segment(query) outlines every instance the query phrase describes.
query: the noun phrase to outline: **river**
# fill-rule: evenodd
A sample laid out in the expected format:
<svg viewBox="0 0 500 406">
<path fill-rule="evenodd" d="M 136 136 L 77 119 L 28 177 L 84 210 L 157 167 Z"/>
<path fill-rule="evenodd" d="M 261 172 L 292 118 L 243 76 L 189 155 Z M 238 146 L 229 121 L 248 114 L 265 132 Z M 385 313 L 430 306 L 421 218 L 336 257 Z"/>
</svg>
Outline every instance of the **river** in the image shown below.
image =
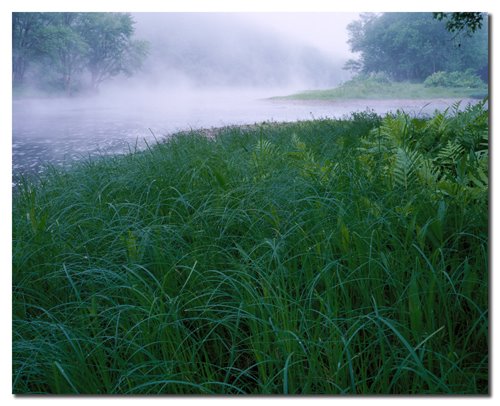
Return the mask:
<svg viewBox="0 0 500 406">
<path fill-rule="evenodd" d="M 144 148 L 145 142 L 153 143 L 176 132 L 191 129 L 222 127 L 229 125 L 251 124 L 267 121 L 277 122 L 303 120 L 315 118 L 340 118 L 354 111 L 372 110 L 380 114 L 400 109 L 411 114 L 429 114 L 436 110 L 443 110 L 456 101 L 451 99 L 417 100 L 347 100 L 330 102 L 310 101 L 269 100 L 267 95 L 256 92 L 190 92 L 173 95 L 156 95 L 152 98 L 124 94 L 112 97 L 74 98 L 64 99 L 21 99 L 13 101 L 13 130 L 12 145 L 14 181 L 21 174 L 42 172 L 46 164 L 66 166 L 78 160 L 101 155 L 126 153 L 131 150 Z M 478 100 L 464 100 L 462 106 Z"/>
</svg>

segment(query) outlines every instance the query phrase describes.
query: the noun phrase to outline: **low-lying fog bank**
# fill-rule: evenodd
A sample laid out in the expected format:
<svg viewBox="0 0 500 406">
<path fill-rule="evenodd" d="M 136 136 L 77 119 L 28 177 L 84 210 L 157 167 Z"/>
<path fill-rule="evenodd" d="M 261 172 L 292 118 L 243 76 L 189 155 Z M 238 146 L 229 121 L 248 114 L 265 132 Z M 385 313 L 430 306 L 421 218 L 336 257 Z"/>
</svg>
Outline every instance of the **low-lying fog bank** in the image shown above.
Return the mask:
<svg viewBox="0 0 500 406">
<path fill-rule="evenodd" d="M 127 88 L 108 88 L 99 95 L 94 97 L 38 99 L 23 99 L 13 101 L 13 176 L 27 172 L 39 172 L 45 163 L 60 165 L 89 156 L 122 153 L 146 146 L 144 140 L 149 143 L 173 133 L 185 130 L 257 123 L 264 121 L 292 121 L 316 118 L 340 118 L 356 111 L 372 110 L 379 114 L 400 109 L 412 114 L 428 114 L 437 109 L 443 110 L 455 101 L 449 99 L 427 100 L 364 100 L 325 102 L 278 100 L 268 100 L 272 96 L 288 94 L 299 89 L 293 87 L 278 89 L 258 89 L 252 88 L 230 89 L 226 88 L 200 89 L 185 87 L 158 89 L 135 88 L 132 84 Z"/>
</svg>

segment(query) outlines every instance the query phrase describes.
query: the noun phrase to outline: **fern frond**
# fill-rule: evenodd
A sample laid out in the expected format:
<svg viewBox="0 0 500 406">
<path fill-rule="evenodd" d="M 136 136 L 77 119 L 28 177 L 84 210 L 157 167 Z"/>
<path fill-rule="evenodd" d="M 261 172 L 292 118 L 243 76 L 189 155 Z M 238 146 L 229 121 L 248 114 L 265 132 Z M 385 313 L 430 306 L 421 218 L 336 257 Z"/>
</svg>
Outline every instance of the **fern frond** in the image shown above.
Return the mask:
<svg viewBox="0 0 500 406">
<path fill-rule="evenodd" d="M 418 151 L 414 151 L 408 150 L 402 148 L 398 148 L 395 157 L 395 161 L 393 171 L 394 184 L 404 187 L 406 189 L 412 185 L 418 179 L 417 175 L 417 171 L 422 160 L 422 157 Z"/>
<path fill-rule="evenodd" d="M 442 175 L 439 167 L 435 165 L 431 159 L 422 158 L 420 166 L 418 169 L 417 173 L 419 177 L 421 182 L 427 185 L 433 185 L 438 182 Z"/>
<path fill-rule="evenodd" d="M 438 135 L 438 137 L 442 137 L 448 130 L 449 124 L 449 120 L 446 115 L 448 108 L 442 113 L 438 113 L 431 119 L 429 121 L 426 127 L 427 130 L 432 132 Z"/>
<path fill-rule="evenodd" d="M 405 114 L 399 113 L 394 116 L 386 116 L 383 120 L 378 133 L 380 138 L 384 139 L 393 145 L 399 147 L 405 146 L 408 140 L 409 131 L 409 127 L 408 123 L 409 117 Z"/>
<path fill-rule="evenodd" d="M 486 172 L 480 168 L 477 168 L 477 172 L 475 176 L 471 175 L 469 175 L 469 179 L 471 180 L 474 185 L 482 190 L 486 190 L 488 188 L 489 180 Z"/>
<path fill-rule="evenodd" d="M 435 164 L 443 166 L 449 166 L 453 165 L 462 157 L 465 152 L 464 147 L 455 141 L 448 141 L 446 145 L 438 152 L 435 159 Z"/>
<path fill-rule="evenodd" d="M 291 137 L 292 147 L 293 145 L 294 149 L 301 151 L 305 151 L 306 150 L 306 146 L 305 143 L 300 140 L 296 133 L 293 133 Z"/>
<path fill-rule="evenodd" d="M 460 106 L 462 101 L 460 100 L 458 100 L 450 106 L 450 108 L 452 111 L 452 115 L 454 115 L 454 116 L 458 114 L 460 110 Z"/>
<path fill-rule="evenodd" d="M 268 140 L 258 140 L 254 148 L 254 151 L 260 155 L 269 156 L 275 155 L 279 152 L 279 148 L 274 145 L 273 143 Z"/>
</svg>

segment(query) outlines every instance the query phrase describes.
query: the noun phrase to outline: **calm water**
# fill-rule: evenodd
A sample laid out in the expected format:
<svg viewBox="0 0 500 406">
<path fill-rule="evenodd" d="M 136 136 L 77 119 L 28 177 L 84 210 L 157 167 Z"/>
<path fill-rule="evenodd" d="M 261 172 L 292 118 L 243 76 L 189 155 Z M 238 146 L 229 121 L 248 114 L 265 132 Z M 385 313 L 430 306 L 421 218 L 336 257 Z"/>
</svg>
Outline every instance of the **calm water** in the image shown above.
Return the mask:
<svg viewBox="0 0 500 406">
<path fill-rule="evenodd" d="M 109 98 L 61 99 L 36 99 L 14 100 L 13 105 L 13 135 L 12 144 L 14 180 L 21 173 L 40 173 L 47 163 L 59 166 L 69 165 L 74 161 L 92 156 L 125 153 L 134 148 L 144 148 L 145 142 L 152 143 L 155 137 L 161 139 L 179 130 L 219 127 L 228 125 L 251 124 L 266 121 L 291 121 L 315 118 L 339 118 L 356 111 L 373 110 L 379 114 L 400 109 L 413 114 L 430 114 L 436 109 L 443 110 L 455 101 L 448 99 L 427 101 L 417 100 L 378 100 L 323 102 L 271 101 L 256 93 L 202 92 L 171 95 L 157 95 L 153 97 L 129 97 L 126 93 Z"/>
</svg>

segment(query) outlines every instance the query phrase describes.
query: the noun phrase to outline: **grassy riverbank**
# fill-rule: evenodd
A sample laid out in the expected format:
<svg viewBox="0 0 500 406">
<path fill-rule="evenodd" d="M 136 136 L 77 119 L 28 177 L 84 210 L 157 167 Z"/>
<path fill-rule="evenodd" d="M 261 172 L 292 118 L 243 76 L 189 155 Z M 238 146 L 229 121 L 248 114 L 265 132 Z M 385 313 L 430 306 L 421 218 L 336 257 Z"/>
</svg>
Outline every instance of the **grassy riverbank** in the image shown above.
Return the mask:
<svg viewBox="0 0 500 406">
<path fill-rule="evenodd" d="M 412 393 L 484 394 L 488 393 L 488 112 L 476 106 L 463 113 L 454 112 L 424 120 L 401 115 L 381 118 L 369 113 L 356 114 L 349 120 L 319 120 L 289 124 L 264 124 L 251 128 L 226 128 L 212 139 L 196 133 L 181 135 L 141 153 L 86 162 L 66 172 L 50 171 L 38 181 L 22 181 L 13 197 L 13 389 L 14 393 L 283 394 L 355 394 Z"/>
<path fill-rule="evenodd" d="M 441 86 L 431 87 L 427 87 L 422 83 L 382 81 L 374 79 L 365 79 L 363 80 L 350 80 L 333 89 L 321 90 L 312 90 L 286 96 L 275 97 L 272 99 L 299 100 L 335 100 L 358 99 L 422 99 L 445 98 L 476 98 L 481 99 L 487 96 L 488 92 L 487 86 L 477 88 L 459 87 L 445 87 Z"/>
</svg>

